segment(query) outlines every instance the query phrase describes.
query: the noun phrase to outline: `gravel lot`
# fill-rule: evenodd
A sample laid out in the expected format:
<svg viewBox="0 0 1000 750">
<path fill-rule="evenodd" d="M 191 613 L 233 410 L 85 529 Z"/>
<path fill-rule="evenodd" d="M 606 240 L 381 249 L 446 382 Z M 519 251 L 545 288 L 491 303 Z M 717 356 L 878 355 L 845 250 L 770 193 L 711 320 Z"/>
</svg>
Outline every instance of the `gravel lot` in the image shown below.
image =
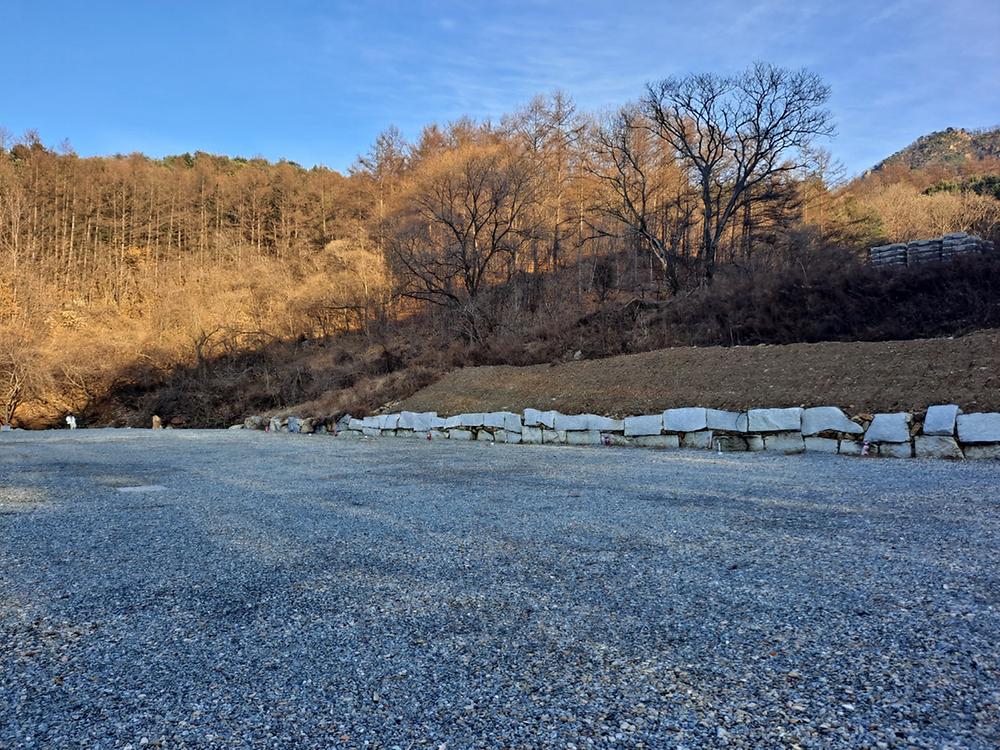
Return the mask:
<svg viewBox="0 0 1000 750">
<path fill-rule="evenodd" d="M 508 747 L 861 747 L 994 748 L 1000 739 L 1000 465 L 844 458 L 515 446 L 396 440 L 350 442 L 323 437 L 237 432 L 95 430 L 0 434 L 0 747 L 314 747 L 429 748 Z"/>
</svg>

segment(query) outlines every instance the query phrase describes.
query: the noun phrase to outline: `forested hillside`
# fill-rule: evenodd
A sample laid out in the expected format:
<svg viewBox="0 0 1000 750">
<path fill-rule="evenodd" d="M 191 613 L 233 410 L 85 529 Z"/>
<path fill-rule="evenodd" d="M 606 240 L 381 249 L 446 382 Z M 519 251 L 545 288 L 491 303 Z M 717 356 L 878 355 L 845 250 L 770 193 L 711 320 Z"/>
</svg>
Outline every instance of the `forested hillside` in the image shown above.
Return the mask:
<svg viewBox="0 0 1000 750">
<path fill-rule="evenodd" d="M 428 127 L 411 143 L 390 127 L 345 176 L 327 169 L 197 153 L 152 160 L 140 154 L 82 159 L 68 146 L 49 148 L 33 134 L 0 139 L 0 422 L 50 424 L 72 411 L 92 422 L 145 424 L 152 412 L 205 426 L 306 402 L 313 410 L 361 412 L 411 392 L 450 368 L 469 363 L 537 363 L 574 355 L 597 356 L 681 343 L 732 343 L 887 335 L 848 318 L 821 330 L 804 324 L 811 313 L 795 301 L 838 307 L 843 300 L 823 290 L 878 283 L 858 261 L 869 244 L 965 231 L 995 235 L 1000 211 L 996 195 L 971 186 L 1000 173 L 995 158 L 915 169 L 899 160 L 847 185 L 840 183 L 823 147 L 831 130 L 823 82 L 808 75 L 759 66 L 736 78 L 690 77 L 659 82 L 638 102 L 601 117 L 582 112 L 562 93 L 540 98 L 497 122 L 462 121 Z M 953 322 L 913 323 L 909 335 L 990 324 L 991 309 L 956 311 Z M 754 331 L 731 324 L 753 302 Z M 723 113 L 743 115 L 743 130 L 725 131 Z M 726 111 L 701 108 L 707 90 Z M 946 281 L 956 289 L 975 282 L 966 275 Z"/>
</svg>

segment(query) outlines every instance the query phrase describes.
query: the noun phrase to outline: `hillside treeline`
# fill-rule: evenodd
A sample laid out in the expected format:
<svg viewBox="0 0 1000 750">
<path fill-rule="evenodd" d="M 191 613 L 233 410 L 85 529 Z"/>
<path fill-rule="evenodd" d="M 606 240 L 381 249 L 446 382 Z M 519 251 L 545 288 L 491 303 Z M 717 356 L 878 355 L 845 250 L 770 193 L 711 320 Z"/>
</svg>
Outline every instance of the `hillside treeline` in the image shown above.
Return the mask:
<svg viewBox="0 0 1000 750">
<path fill-rule="evenodd" d="M 34 134 L 0 138 L 0 422 L 48 423 L 72 411 L 101 422 L 145 421 L 153 410 L 214 425 L 246 409 L 278 409 L 312 399 L 317 408 L 365 410 L 418 386 L 447 368 L 471 362 L 545 362 L 572 345 L 592 356 L 682 341 L 686 309 L 692 310 L 691 330 L 705 330 L 705 295 L 725 305 L 725 290 L 754 289 L 788 273 L 824 277 L 851 272 L 868 245 L 964 230 L 995 234 L 1000 204 L 990 192 L 963 188 L 1000 169 L 986 161 L 918 172 L 896 163 L 845 186 L 821 146 L 832 133 L 825 84 L 808 73 L 756 66 L 737 76 L 690 76 L 653 83 L 638 102 L 601 116 L 580 112 L 564 94 L 541 97 L 496 122 L 461 121 L 427 127 L 412 143 L 390 127 L 345 176 L 328 169 L 198 153 L 152 159 L 140 154 L 82 159 L 67 145 L 49 148 Z M 645 328 L 670 319 L 671 336 Z"/>
</svg>

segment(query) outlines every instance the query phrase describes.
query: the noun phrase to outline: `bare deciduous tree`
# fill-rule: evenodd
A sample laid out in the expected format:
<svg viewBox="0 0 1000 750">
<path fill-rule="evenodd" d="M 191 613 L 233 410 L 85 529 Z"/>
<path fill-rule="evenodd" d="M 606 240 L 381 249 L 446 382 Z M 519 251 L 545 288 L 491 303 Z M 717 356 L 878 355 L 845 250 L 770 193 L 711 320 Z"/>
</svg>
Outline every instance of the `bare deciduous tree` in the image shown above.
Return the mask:
<svg viewBox="0 0 1000 750">
<path fill-rule="evenodd" d="M 612 219 L 612 228 L 623 227 L 647 247 L 664 272 L 672 292 L 676 293 L 679 287 L 677 263 L 691 222 L 688 185 L 674 162 L 673 155 L 664 148 L 661 141 L 650 134 L 643 115 L 637 109 L 628 107 L 620 110 L 592 130 L 590 138 L 591 158 L 585 169 L 602 184 L 594 207 L 598 216 Z M 600 225 L 593 225 L 597 234 L 607 234 L 609 230 Z"/>
<path fill-rule="evenodd" d="M 518 256 L 530 237 L 529 209 L 536 199 L 536 179 L 531 167 L 507 144 L 485 145 L 474 144 L 461 147 L 417 175 L 398 212 L 391 217 L 385 229 L 388 256 L 400 280 L 402 295 L 460 311 L 471 335 L 479 336 L 477 300 L 488 284 L 506 280 L 516 267 Z"/>
<path fill-rule="evenodd" d="M 759 62 L 744 72 L 730 76 L 700 74 L 671 78 L 649 85 L 641 104 L 653 132 L 670 146 L 689 171 L 698 188 L 702 206 L 702 238 L 701 257 L 706 278 L 711 278 L 715 270 L 717 249 L 729 222 L 755 188 L 778 174 L 797 171 L 807 166 L 811 145 L 817 137 L 833 135 L 830 113 L 824 108 L 831 90 L 818 76 L 807 71 L 792 71 Z"/>
<path fill-rule="evenodd" d="M 565 261 L 562 250 L 573 232 L 579 216 L 570 206 L 570 195 L 580 154 L 580 140 L 585 130 L 584 123 L 571 99 L 563 92 L 557 91 L 549 96 L 537 96 L 523 109 L 504 120 L 505 128 L 524 143 L 526 154 L 537 170 L 541 187 L 538 200 L 543 217 L 539 222 L 539 241 L 547 246 L 547 265 L 552 269 L 558 269 Z M 532 271 L 538 271 L 543 259 L 532 257 Z"/>
<path fill-rule="evenodd" d="M 24 403 L 44 395 L 51 384 L 51 374 L 47 371 L 40 355 L 35 346 L 20 333 L 12 330 L 0 330 L 0 425 L 8 425 L 12 423 L 18 410 Z"/>
</svg>

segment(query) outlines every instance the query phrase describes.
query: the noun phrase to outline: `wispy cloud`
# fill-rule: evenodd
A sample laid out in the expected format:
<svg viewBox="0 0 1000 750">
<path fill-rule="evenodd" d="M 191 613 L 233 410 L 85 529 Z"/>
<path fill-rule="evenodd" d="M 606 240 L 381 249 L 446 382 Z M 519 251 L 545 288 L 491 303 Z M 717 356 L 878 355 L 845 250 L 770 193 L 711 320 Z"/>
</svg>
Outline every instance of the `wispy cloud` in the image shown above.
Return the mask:
<svg viewBox="0 0 1000 750">
<path fill-rule="evenodd" d="M 601 110 L 639 97 L 645 82 L 685 71 L 732 71 L 758 59 L 815 69 L 831 83 L 840 136 L 831 148 L 853 170 L 861 169 L 923 132 L 948 126 L 990 125 L 1000 113 L 1000 4 L 994 0 L 893 0 L 880 4 L 862 0 L 674 0 L 670 2 L 630 0 L 495 0 L 491 3 L 447 1 L 358 3 L 293 0 L 281 5 L 178 0 L 167 10 L 156 4 L 136 4 L 124 12 L 112 2 L 40 4 L 16 0 L 4 19 L 21 28 L 45 28 L 45 35 L 8 35 L 0 49 L 0 69 L 20 85 L 5 89 L 5 125 L 50 128 L 56 140 L 68 135 L 85 150 L 106 148 L 110 132 L 121 150 L 168 144 L 288 157 L 304 162 L 345 166 L 386 126 L 393 122 L 415 137 L 423 124 L 466 116 L 495 119 L 538 94 L 563 89 L 584 109 Z M 186 24 L 172 23 L 175 14 L 185 15 Z"/>
</svg>

